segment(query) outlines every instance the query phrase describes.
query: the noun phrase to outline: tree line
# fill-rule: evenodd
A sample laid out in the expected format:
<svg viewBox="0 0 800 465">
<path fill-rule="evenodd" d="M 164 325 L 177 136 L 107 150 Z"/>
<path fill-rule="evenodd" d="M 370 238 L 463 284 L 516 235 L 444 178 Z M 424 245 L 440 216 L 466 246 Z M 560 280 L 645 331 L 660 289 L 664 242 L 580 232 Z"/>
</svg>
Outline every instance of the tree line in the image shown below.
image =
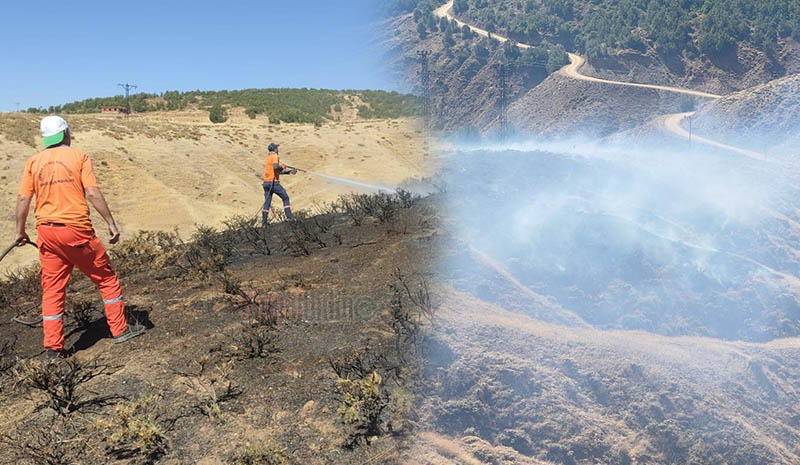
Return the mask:
<svg viewBox="0 0 800 465">
<path fill-rule="evenodd" d="M 686 55 L 689 59 L 703 55 L 713 58 L 735 51 L 738 43 L 746 42 L 769 55 L 774 55 L 782 41 L 791 37 L 800 41 L 800 0 L 504 0 L 454 0 L 454 13 L 491 32 L 501 33 L 517 41 L 548 47 L 555 44 L 588 55 L 591 59 L 605 56 L 615 50 L 630 49 L 643 52 L 651 48 L 659 53 L 671 55 Z M 388 0 L 384 10 L 393 14 L 413 13 L 419 34 L 423 39 L 430 33 L 439 30 L 439 21 L 430 13 L 444 2 L 435 0 Z"/>
<path fill-rule="evenodd" d="M 246 114 L 252 118 L 262 114 L 269 116 L 271 122 L 294 123 L 311 123 L 318 124 L 335 118 L 342 110 L 342 106 L 349 104 L 346 95 L 357 96 L 363 103 L 364 109 L 359 108 L 359 116 L 366 118 L 395 118 L 418 115 L 420 106 L 415 97 L 395 92 L 367 90 L 302 89 L 257 89 L 210 91 L 169 91 L 158 94 L 142 93 L 131 95 L 129 101 L 132 112 L 173 111 L 197 108 L 210 111 L 212 118 L 220 122 L 227 118 L 223 109 L 235 107 L 244 108 Z M 29 113 L 47 113 L 74 114 L 97 113 L 104 107 L 125 107 L 128 103 L 123 95 L 110 97 L 92 98 L 44 108 L 28 108 Z"/>
<path fill-rule="evenodd" d="M 616 49 L 630 49 L 642 51 L 652 48 L 663 54 L 686 54 L 690 58 L 705 55 L 713 58 L 723 54 L 734 52 L 739 42 L 746 42 L 768 54 L 774 54 L 781 40 L 791 37 L 800 40 L 800 0 L 644 0 L 469 0 L 457 0 L 455 8 L 457 14 L 465 15 L 489 31 L 501 31 L 514 39 L 530 43 L 557 43 L 593 58 L 604 56 Z"/>
</svg>

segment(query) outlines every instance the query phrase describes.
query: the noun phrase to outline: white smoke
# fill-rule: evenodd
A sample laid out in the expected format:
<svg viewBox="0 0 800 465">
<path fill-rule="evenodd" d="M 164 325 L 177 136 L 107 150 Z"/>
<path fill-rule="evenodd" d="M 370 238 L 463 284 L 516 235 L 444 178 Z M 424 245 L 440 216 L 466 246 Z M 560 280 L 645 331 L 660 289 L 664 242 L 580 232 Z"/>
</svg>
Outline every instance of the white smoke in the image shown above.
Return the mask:
<svg viewBox="0 0 800 465">
<path fill-rule="evenodd" d="M 668 321 L 660 321 L 657 313 L 673 311 L 697 322 L 696 333 L 734 338 L 761 339 L 789 334 L 800 328 L 800 310 L 796 297 L 800 292 L 793 284 L 800 273 L 800 251 L 793 240 L 800 231 L 795 199 L 799 193 L 789 170 L 734 154 L 681 145 L 669 146 L 659 140 L 622 144 L 598 143 L 579 140 L 555 142 L 519 140 L 508 143 L 479 143 L 463 147 L 452 145 L 451 159 L 459 168 L 449 170 L 450 211 L 455 217 L 455 233 L 494 258 L 508 263 L 518 279 L 599 326 L 644 328 L 672 334 Z M 652 316 L 640 324 L 626 325 L 625 313 L 643 310 Z M 723 312 L 718 317 L 731 320 L 716 329 L 708 312 Z M 775 327 L 778 319 L 791 320 L 790 329 Z M 591 318 L 589 312 L 612 316 Z"/>
</svg>

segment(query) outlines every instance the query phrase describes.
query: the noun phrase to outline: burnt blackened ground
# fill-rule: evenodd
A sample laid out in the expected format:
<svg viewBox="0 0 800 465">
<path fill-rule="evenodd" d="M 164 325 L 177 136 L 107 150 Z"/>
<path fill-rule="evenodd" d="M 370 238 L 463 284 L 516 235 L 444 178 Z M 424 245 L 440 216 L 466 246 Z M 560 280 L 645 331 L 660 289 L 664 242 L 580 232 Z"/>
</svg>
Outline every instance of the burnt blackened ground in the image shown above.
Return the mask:
<svg viewBox="0 0 800 465">
<path fill-rule="evenodd" d="M 116 251 L 115 262 L 119 268 L 129 311 L 150 327 L 145 335 L 122 345 L 112 345 L 98 304 L 88 328 L 77 328 L 73 318 L 67 317 L 67 345 L 75 351 L 70 360 L 96 360 L 115 368 L 113 373 L 87 382 L 79 391 L 90 398 L 96 394 L 115 398 L 111 402 L 71 413 L 66 419 L 77 430 L 69 440 L 81 441 L 83 452 L 64 450 L 64 463 L 147 463 L 364 463 L 376 456 L 389 463 L 405 446 L 406 418 L 414 418 L 410 408 L 395 408 L 392 429 L 348 449 L 350 430 L 344 425 L 339 411 L 342 400 L 330 362 L 347 358 L 360 351 L 381 353 L 395 347 L 389 312 L 396 269 L 408 276 L 425 276 L 433 269 L 438 225 L 432 199 L 416 201 L 408 199 L 391 212 L 373 210 L 354 221 L 354 211 L 330 211 L 304 225 L 272 224 L 263 244 L 243 238 L 245 222 L 223 233 L 202 233 L 191 244 L 164 236 L 142 236 Z M 0 418 L 5 435 L 1 455 L 3 463 L 32 457 L 22 440 L 52 429 L 55 413 L 43 406 L 46 396 L 18 381 L 14 371 L 22 364 L 41 359 L 41 328 L 29 328 L 10 322 L 15 309 L 35 304 L 35 295 L 12 301 L 3 312 L 0 337 L 10 343 L 3 359 L 13 365 L 1 375 Z M 149 455 L 139 450 L 119 452 L 147 435 L 124 421 L 120 427 L 121 410 L 144 398 L 134 417 L 157 429 L 163 438 L 163 450 Z M 281 296 L 302 296 L 323 301 L 301 315 L 289 309 L 273 327 L 258 317 L 275 314 L 264 311 L 266 303 L 279 301 Z M 415 396 L 414 360 L 408 359 L 404 378 L 386 377 L 385 389 L 403 393 L 412 404 Z M 99 295 L 86 280 L 75 275 L 69 301 L 99 302 Z M 355 311 L 331 313 L 326 302 L 354 302 Z M 121 439 L 112 433 L 127 429 L 138 434 Z M 257 309 L 242 306 L 249 300 L 258 304 Z M 103 429 L 104 422 L 113 422 L 114 427 Z"/>
</svg>

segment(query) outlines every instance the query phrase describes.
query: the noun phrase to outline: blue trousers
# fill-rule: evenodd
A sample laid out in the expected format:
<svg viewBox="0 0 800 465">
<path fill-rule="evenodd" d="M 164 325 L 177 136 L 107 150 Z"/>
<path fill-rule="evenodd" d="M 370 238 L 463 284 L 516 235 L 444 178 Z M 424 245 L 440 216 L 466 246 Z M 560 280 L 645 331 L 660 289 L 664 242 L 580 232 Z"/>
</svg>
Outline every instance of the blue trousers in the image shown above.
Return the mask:
<svg viewBox="0 0 800 465">
<path fill-rule="evenodd" d="M 265 195 L 265 202 L 262 208 L 262 224 L 266 224 L 271 205 L 273 194 L 277 194 L 282 200 L 285 214 L 288 219 L 293 219 L 290 203 L 290 199 L 285 189 L 281 186 L 279 182 L 264 182 L 263 187 Z"/>
</svg>

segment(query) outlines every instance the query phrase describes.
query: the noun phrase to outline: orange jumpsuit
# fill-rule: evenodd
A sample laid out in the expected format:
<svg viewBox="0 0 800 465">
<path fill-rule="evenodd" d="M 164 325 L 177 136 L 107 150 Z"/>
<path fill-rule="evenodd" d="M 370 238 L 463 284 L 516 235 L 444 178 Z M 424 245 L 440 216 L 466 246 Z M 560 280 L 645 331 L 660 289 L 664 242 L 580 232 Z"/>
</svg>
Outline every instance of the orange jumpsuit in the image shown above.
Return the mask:
<svg viewBox="0 0 800 465">
<path fill-rule="evenodd" d="M 106 318 L 113 337 L 123 333 L 127 328 L 120 284 L 102 242 L 96 237 L 90 218 L 84 188 L 97 186 L 89 155 L 66 145 L 47 149 L 30 158 L 26 164 L 19 195 L 35 196 L 35 216 L 38 235 L 37 242 L 41 267 L 43 331 L 45 348 L 61 351 L 64 347 L 63 318 L 67 285 L 75 265 L 98 286 L 104 302 Z"/>
</svg>

